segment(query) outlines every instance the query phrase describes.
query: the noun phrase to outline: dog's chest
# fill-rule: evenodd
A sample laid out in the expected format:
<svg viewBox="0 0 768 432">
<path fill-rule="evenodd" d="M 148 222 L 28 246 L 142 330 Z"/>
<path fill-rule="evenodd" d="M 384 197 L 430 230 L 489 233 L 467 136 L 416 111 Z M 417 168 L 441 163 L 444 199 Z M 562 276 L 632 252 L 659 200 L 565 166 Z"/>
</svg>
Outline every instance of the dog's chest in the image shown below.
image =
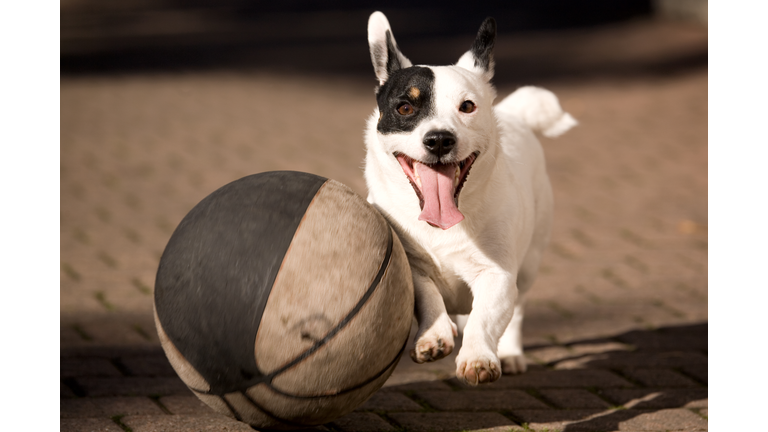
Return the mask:
<svg viewBox="0 0 768 432">
<path fill-rule="evenodd" d="M 494 265 L 493 260 L 487 255 L 487 251 L 482 249 L 483 244 L 477 236 L 458 227 L 445 231 L 427 225 L 423 222 L 419 223 L 426 225 L 420 227 L 419 232 L 415 237 L 418 243 L 432 258 L 440 272 L 446 281 L 454 280 L 469 281 L 478 273 Z M 459 285 L 458 281 L 454 285 Z"/>
</svg>

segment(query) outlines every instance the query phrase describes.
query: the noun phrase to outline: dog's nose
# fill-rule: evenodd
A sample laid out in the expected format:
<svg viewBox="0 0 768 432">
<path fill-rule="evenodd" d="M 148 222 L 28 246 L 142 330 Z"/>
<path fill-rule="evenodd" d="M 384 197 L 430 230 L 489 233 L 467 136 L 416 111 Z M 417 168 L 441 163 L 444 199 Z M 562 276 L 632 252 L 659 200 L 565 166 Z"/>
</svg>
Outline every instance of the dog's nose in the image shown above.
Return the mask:
<svg viewBox="0 0 768 432">
<path fill-rule="evenodd" d="M 454 134 L 448 131 L 432 131 L 424 135 L 423 144 L 430 152 L 438 157 L 438 159 L 450 152 L 456 144 L 456 138 Z"/>
</svg>

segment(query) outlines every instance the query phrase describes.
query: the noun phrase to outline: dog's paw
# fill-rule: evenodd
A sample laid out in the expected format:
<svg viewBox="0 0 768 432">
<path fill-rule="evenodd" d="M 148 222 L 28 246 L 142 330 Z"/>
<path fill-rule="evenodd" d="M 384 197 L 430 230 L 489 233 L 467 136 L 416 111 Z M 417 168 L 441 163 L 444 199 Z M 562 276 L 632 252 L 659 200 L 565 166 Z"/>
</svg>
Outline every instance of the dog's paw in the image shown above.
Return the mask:
<svg viewBox="0 0 768 432">
<path fill-rule="evenodd" d="M 499 379 L 502 371 L 499 360 L 494 356 L 487 356 L 472 357 L 465 360 L 461 358 L 461 352 L 457 361 L 457 369 L 456 374 L 457 378 L 469 385 L 474 386 L 484 383 L 489 383 Z"/>
<path fill-rule="evenodd" d="M 410 351 L 410 355 L 414 362 L 421 364 L 422 363 L 436 361 L 450 354 L 454 348 L 454 341 L 453 337 L 457 335 L 457 326 L 446 316 L 442 322 L 435 323 L 432 327 L 419 336 L 417 338 L 414 348 Z"/>
<path fill-rule="evenodd" d="M 525 357 L 521 353 L 516 355 L 512 355 L 501 357 L 500 360 L 503 374 L 519 374 L 525 372 L 527 369 L 527 363 Z"/>
</svg>

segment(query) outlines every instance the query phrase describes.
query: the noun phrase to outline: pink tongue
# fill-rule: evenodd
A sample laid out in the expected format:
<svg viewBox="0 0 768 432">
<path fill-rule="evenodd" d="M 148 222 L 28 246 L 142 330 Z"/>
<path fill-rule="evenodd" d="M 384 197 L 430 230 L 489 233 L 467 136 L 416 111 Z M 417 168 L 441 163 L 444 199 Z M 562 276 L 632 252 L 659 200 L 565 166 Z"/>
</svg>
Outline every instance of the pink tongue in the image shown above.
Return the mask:
<svg viewBox="0 0 768 432">
<path fill-rule="evenodd" d="M 418 220 L 424 220 L 431 225 L 439 227 L 445 230 L 461 222 L 465 218 L 456 206 L 454 199 L 454 178 L 456 165 L 438 165 L 434 168 L 414 161 L 414 169 L 418 172 L 421 182 L 421 192 L 424 199 L 424 206 Z"/>
</svg>

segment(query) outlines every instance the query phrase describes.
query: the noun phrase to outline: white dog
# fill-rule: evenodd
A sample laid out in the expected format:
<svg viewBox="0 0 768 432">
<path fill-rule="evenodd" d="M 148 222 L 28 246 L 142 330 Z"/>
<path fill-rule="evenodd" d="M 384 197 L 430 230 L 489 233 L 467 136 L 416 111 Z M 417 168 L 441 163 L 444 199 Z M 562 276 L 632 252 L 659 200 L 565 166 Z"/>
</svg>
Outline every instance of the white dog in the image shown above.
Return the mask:
<svg viewBox="0 0 768 432">
<path fill-rule="evenodd" d="M 469 314 L 464 330 L 463 346 L 457 356 L 457 377 L 472 385 L 495 381 L 502 373 L 519 373 L 527 370 L 522 351 L 523 294 L 530 288 L 536 276 L 542 254 L 549 237 L 552 214 L 552 195 L 542 149 L 533 131 L 552 137 L 568 131 L 577 122 L 561 109 L 557 99 L 551 92 L 535 87 L 522 87 L 494 107 L 495 90 L 490 81 L 495 70 L 492 52 L 496 31 L 495 21 L 490 17 L 483 22 L 471 48 L 452 66 L 415 66 L 399 51 L 385 15 L 375 11 L 368 21 L 368 41 L 378 85 L 376 89 L 377 107 L 367 124 L 365 177 L 369 191 L 368 199 L 389 219 L 405 247 L 412 269 L 419 329 L 411 356 L 417 363 L 437 360 L 451 353 L 458 330 L 448 314 Z"/>
</svg>

